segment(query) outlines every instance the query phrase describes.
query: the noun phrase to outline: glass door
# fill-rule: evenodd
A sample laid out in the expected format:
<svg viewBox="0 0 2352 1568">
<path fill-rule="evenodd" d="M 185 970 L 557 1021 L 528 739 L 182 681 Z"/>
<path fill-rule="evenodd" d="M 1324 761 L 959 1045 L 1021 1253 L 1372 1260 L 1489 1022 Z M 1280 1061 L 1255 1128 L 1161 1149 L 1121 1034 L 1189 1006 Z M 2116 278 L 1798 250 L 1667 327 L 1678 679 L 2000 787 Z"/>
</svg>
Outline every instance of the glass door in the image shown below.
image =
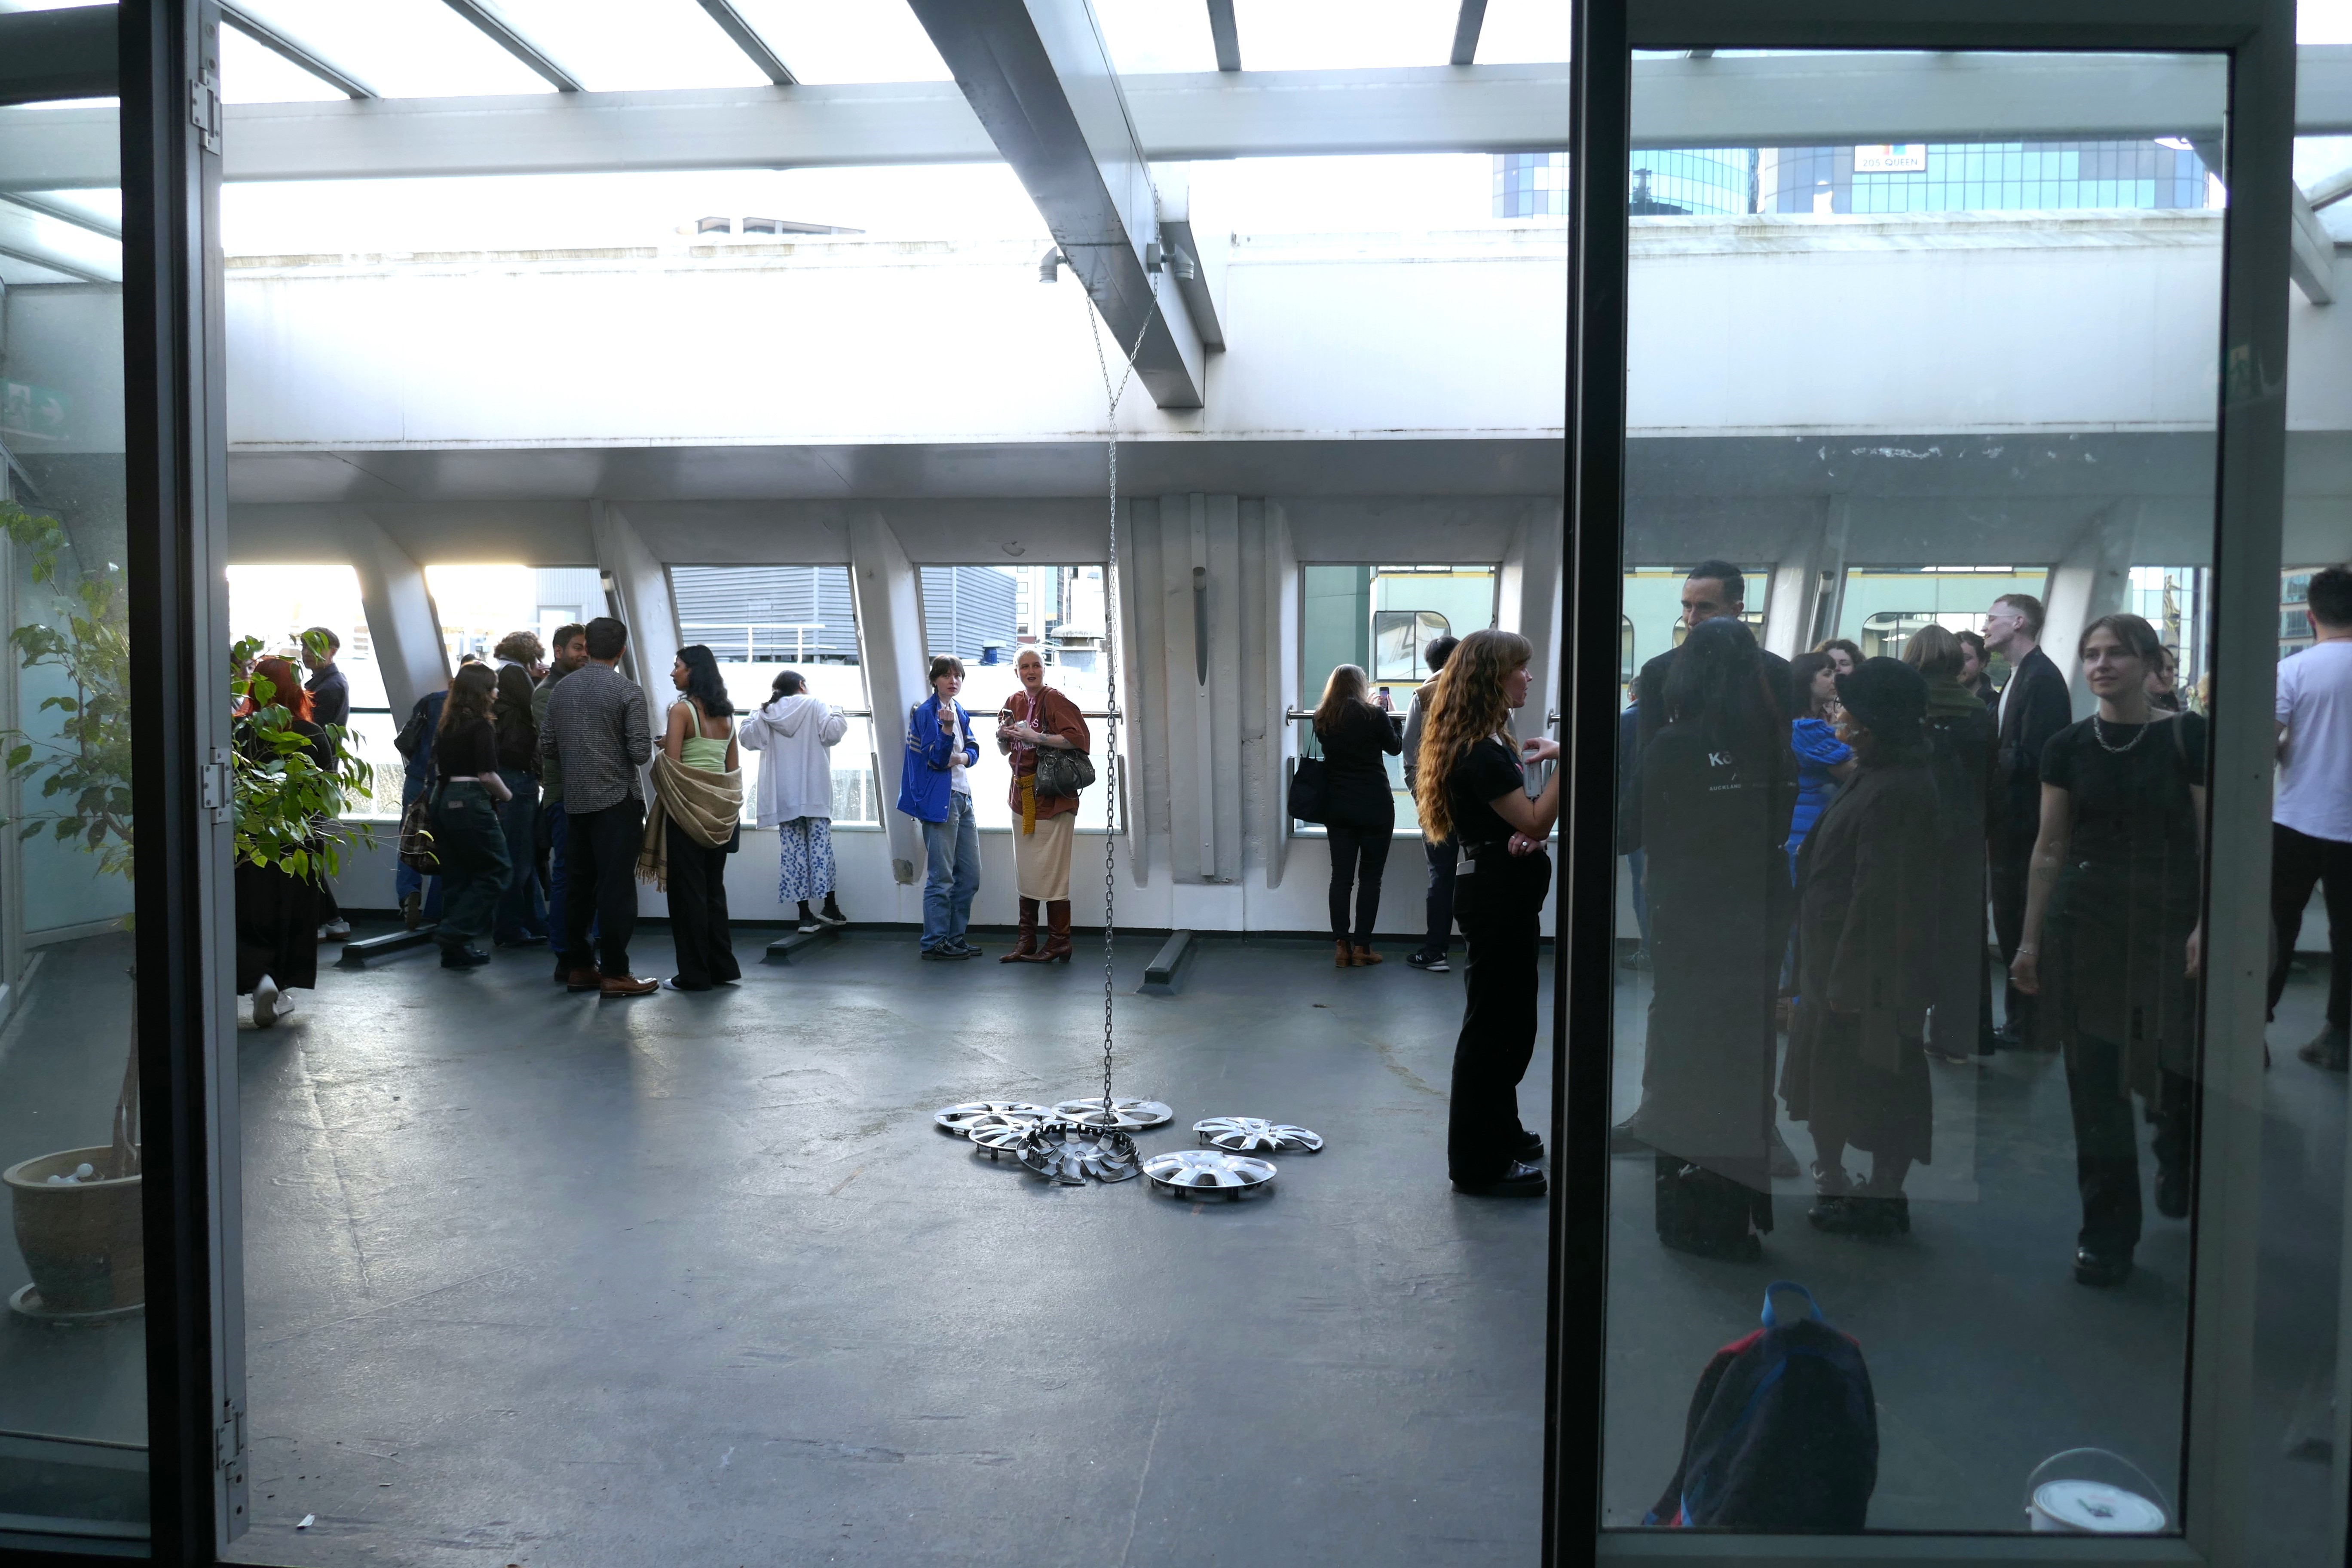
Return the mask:
<svg viewBox="0 0 2352 1568">
<path fill-rule="evenodd" d="M 2181 1549 L 2228 1562 L 2249 1524 L 2231 1437 L 2252 1295 L 2221 1265 L 2260 1196 L 2244 1165 L 2250 1062 L 2260 1064 L 2263 871 L 2267 828 L 2267 738 L 2229 695 L 2180 695 L 2181 664 L 2226 671 L 2233 636 L 2271 637 L 2277 519 L 2222 481 L 2277 424 L 2277 405 L 2231 381 L 2217 348 L 2282 337 L 2283 251 L 2249 226 L 2286 221 L 2257 160 L 2284 157 L 2245 107 L 2278 47 L 2217 47 L 2270 17 L 2221 5 L 2206 33 L 2113 28 L 2103 52 L 2023 23 L 1985 48 L 1937 50 L 1931 18 L 1871 36 L 1795 16 L 1723 17 L 1588 15 L 1579 177 L 1578 742 L 1591 747 L 1573 829 L 1565 1137 L 1581 1163 L 1559 1255 L 1605 1263 L 1563 1275 L 1562 1410 L 1598 1414 L 1557 1446 L 1568 1555 L 1749 1557 L 1761 1536 L 1883 1536 L 1885 1561 L 1938 1560 L 1937 1537 L 2097 1535 L 2132 1562 Z M 1745 202 L 1677 206 L 1645 173 L 1696 148 L 1719 163 L 1745 157 Z M 2210 590 L 2215 624 L 2149 620 L 2136 563 L 2161 560 Z M 1623 671 L 1621 628 L 1654 598 L 1661 561 L 1678 592 L 1672 643 Z M 2233 573 L 2250 574 L 2266 604 L 2232 619 Z M 2267 658 L 2235 701 L 2269 710 Z M 1821 594 L 1764 596 L 1775 577 Z M 2266 264 L 2269 296 L 2237 287 Z"/>
</svg>

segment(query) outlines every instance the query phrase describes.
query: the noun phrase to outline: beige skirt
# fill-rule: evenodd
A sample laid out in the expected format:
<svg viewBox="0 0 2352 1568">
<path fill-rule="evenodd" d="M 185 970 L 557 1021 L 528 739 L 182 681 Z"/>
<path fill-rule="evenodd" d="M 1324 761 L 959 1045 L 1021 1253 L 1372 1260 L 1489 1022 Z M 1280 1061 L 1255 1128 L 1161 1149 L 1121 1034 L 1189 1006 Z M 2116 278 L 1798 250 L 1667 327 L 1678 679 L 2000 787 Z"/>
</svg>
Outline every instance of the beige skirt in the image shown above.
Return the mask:
<svg viewBox="0 0 2352 1568">
<path fill-rule="evenodd" d="M 1071 859 L 1076 814 L 1072 812 L 1035 820 L 1034 833 L 1023 833 L 1017 816 L 1013 824 L 1013 836 L 1018 896 L 1030 900 L 1068 900 Z"/>
</svg>

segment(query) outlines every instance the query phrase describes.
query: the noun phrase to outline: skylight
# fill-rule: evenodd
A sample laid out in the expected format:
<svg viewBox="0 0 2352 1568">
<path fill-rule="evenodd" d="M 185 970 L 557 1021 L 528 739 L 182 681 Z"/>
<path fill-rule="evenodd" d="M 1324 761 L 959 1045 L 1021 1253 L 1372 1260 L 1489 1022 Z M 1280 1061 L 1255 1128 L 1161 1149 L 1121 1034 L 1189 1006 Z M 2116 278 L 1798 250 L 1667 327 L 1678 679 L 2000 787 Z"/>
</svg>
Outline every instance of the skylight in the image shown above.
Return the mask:
<svg viewBox="0 0 2352 1568">
<path fill-rule="evenodd" d="M 248 11 L 387 97 L 431 97 L 535 93 L 553 90 L 549 84 L 439 0 L 246 0 Z M 236 58 L 225 55 L 224 74 Z"/>
</svg>

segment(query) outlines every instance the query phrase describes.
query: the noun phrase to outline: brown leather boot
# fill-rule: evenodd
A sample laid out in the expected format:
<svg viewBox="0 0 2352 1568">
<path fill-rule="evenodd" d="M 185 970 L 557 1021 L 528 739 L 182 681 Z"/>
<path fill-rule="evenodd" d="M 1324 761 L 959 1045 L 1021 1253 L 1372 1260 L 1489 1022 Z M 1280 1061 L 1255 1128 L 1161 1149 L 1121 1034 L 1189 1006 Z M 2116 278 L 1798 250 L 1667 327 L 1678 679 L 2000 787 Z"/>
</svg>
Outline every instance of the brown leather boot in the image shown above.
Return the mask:
<svg viewBox="0 0 2352 1568">
<path fill-rule="evenodd" d="M 1038 956 L 1038 962 L 1069 961 L 1073 951 L 1071 938 L 1071 901 L 1067 899 L 1046 901 L 1046 910 L 1048 924 L 1047 939 Z"/>
<path fill-rule="evenodd" d="M 1355 966 L 1370 966 L 1384 963 L 1384 958 L 1368 946 L 1359 944 L 1353 948 L 1352 962 Z"/>
<path fill-rule="evenodd" d="M 1335 967 L 1344 968 L 1353 966 L 1354 961 L 1351 948 L 1347 939 L 1339 937 L 1335 942 Z"/>
<path fill-rule="evenodd" d="M 1027 962 L 1037 950 L 1036 937 L 1040 901 L 1023 897 L 1019 901 L 1019 932 L 1015 946 L 1000 959 L 1001 963 Z"/>
</svg>

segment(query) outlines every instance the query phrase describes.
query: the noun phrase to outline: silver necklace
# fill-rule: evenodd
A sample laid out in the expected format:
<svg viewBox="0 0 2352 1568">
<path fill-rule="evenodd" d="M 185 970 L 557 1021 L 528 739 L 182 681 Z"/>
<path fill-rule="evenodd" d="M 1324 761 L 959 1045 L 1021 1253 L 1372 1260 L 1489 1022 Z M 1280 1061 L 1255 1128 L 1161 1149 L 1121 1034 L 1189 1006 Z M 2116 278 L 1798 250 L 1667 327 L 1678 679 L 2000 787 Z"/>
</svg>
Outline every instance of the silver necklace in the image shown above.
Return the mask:
<svg viewBox="0 0 2352 1568">
<path fill-rule="evenodd" d="M 2141 723 L 2130 740 L 2120 745 L 2110 744 L 2105 738 L 2102 718 L 2095 712 L 2092 717 L 2095 738 L 2103 750 L 2112 754 L 2124 754 L 2137 746 L 2153 726 L 2153 718 Z"/>
</svg>

